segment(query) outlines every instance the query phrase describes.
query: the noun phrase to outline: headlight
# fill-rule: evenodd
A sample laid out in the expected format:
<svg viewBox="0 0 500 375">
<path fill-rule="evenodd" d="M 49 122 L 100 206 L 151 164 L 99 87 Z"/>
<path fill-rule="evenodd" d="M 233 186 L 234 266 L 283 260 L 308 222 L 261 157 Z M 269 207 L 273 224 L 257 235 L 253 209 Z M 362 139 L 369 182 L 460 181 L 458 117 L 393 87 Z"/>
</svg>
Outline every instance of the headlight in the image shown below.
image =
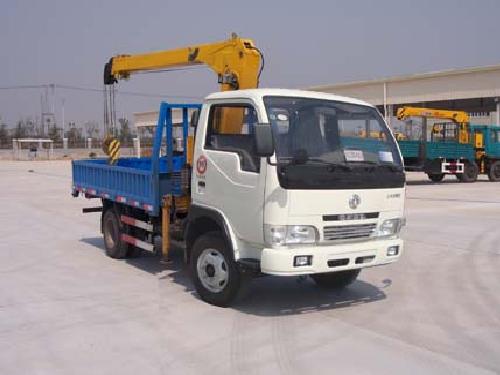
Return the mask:
<svg viewBox="0 0 500 375">
<path fill-rule="evenodd" d="M 382 224 L 379 227 L 377 232 L 377 236 L 380 237 L 390 236 L 398 234 L 400 232 L 401 228 L 404 224 L 404 218 L 393 218 L 395 219 L 390 219 L 384 220 Z"/>
<path fill-rule="evenodd" d="M 273 247 L 277 247 L 296 244 L 314 244 L 317 240 L 317 229 L 313 226 L 309 226 L 295 225 L 291 226 L 273 225 L 264 225 L 264 236 L 266 244 L 267 244 Z"/>
</svg>

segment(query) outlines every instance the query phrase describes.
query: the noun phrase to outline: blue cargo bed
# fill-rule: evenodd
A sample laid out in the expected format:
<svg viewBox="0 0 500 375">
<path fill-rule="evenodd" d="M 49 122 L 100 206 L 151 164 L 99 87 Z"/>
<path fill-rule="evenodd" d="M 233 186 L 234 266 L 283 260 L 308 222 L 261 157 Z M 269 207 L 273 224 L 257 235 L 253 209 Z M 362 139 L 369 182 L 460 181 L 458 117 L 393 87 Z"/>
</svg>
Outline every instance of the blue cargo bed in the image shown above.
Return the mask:
<svg viewBox="0 0 500 375">
<path fill-rule="evenodd" d="M 182 110 L 183 144 L 183 150 L 187 150 L 188 120 L 188 108 L 199 109 L 201 105 L 193 104 L 174 104 L 162 103 L 160 107 L 160 114 L 155 134 L 152 157 L 134 158 L 119 158 L 114 166 L 109 164 L 107 159 L 95 159 L 73 160 L 72 165 L 72 192 L 75 196 L 81 193 L 90 198 L 97 197 L 132 206 L 146 211 L 152 216 L 158 216 L 160 212 L 161 198 L 166 195 L 179 196 L 185 194 L 185 180 L 183 187 L 182 175 L 187 176 L 183 172 L 187 164 L 186 152 L 179 152 L 174 155 L 173 149 L 174 144 L 173 139 L 172 109 L 178 108 Z M 164 129 L 166 129 L 166 155 L 160 157 L 160 151 Z"/>
<path fill-rule="evenodd" d="M 464 158 L 462 159 L 474 160 L 474 149 L 472 144 L 461 144 L 457 142 L 425 142 L 425 159 L 430 160 L 441 158 L 456 159 Z M 398 141 L 398 142 L 403 158 L 415 158 L 419 157 L 419 152 L 422 141 Z"/>
<path fill-rule="evenodd" d="M 151 158 L 121 158 L 116 165 L 109 165 L 106 159 L 94 159 L 76 160 L 72 162 L 73 186 L 74 193 L 78 192 L 83 193 L 88 197 L 100 197 L 146 210 L 154 216 L 158 214 L 161 197 L 168 194 L 181 196 L 182 192 L 179 173 L 182 165 L 182 157 L 173 157 L 174 172 L 167 174 L 167 158 L 159 158 L 159 174 L 153 174 Z"/>
</svg>

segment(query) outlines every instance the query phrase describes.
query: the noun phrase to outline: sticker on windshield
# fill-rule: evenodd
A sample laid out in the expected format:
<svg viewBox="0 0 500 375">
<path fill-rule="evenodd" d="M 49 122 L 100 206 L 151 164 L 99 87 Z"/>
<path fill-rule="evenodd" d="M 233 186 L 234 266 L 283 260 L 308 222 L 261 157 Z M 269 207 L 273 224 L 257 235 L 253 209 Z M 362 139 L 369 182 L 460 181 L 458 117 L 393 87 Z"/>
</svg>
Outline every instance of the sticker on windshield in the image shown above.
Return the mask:
<svg viewBox="0 0 500 375">
<path fill-rule="evenodd" d="M 344 154 L 346 161 L 364 161 L 364 158 L 363 151 L 359 150 L 344 150 Z"/>
<path fill-rule="evenodd" d="M 393 162 L 393 157 L 392 152 L 388 151 L 380 151 L 378 152 L 379 158 L 379 160 L 383 162 Z"/>
</svg>

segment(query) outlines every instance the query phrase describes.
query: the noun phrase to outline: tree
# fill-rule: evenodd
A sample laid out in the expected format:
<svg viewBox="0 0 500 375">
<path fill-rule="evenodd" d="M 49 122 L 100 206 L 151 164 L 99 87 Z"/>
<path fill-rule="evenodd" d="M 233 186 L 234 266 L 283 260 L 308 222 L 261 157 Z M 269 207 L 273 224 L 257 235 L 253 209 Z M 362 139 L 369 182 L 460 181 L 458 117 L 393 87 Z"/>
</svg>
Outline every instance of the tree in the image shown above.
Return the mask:
<svg viewBox="0 0 500 375">
<path fill-rule="evenodd" d="M 8 125 L 4 123 L 0 117 L 0 146 L 7 145 L 10 141 L 7 126 Z"/>
<path fill-rule="evenodd" d="M 17 121 L 16 126 L 13 134 L 15 139 L 16 138 L 23 138 L 27 137 L 28 133 L 27 128 L 25 121 L 21 118 L 21 119 Z"/>
<path fill-rule="evenodd" d="M 84 126 L 85 132 L 88 138 L 97 138 L 99 134 L 99 126 L 97 122 L 95 121 L 88 121 L 84 123 Z"/>
<path fill-rule="evenodd" d="M 130 144 L 132 140 L 132 135 L 131 130 L 129 126 L 129 122 L 127 118 L 123 118 L 118 119 L 118 120 L 120 127 L 119 132 L 120 130 L 119 137 L 122 143 L 126 144 Z"/>
<path fill-rule="evenodd" d="M 61 136 L 62 130 L 61 128 L 57 128 L 55 125 L 48 129 L 48 137 L 55 142 L 62 142 L 62 138 Z"/>
<path fill-rule="evenodd" d="M 21 119 L 17 121 L 16 126 L 13 133 L 14 138 L 16 138 L 35 137 L 39 135 L 37 129 L 35 122 L 32 118 L 29 117 L 25 119 L 21 118 Z"/>
<path fill-rule="evenodd" d="M 70 122 L 69 124 L 69 128 L 67 131 L 68 144 L 72 147 L 83 144 L 84 140 L 83 139 L 82 133 L 82 129 L 78 127 L 77 127 L 75 122 Z"/>
</svg>

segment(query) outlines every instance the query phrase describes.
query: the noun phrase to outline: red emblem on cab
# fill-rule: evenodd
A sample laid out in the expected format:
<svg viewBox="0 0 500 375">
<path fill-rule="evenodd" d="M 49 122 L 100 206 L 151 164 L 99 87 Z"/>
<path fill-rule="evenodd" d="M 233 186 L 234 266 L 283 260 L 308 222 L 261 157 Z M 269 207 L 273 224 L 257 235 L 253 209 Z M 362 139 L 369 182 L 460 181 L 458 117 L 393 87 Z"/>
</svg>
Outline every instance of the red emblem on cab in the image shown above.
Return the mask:
<svg viewBox="0 0 500 375">
<path fill-rule="evenodd" d="M 203 155 L 199 157 L 196 162 L 196 169 L 199 175 L 200 173 L 201 175 L 205 173 L 207 169 L 207 158 Z"/>
</svg>

